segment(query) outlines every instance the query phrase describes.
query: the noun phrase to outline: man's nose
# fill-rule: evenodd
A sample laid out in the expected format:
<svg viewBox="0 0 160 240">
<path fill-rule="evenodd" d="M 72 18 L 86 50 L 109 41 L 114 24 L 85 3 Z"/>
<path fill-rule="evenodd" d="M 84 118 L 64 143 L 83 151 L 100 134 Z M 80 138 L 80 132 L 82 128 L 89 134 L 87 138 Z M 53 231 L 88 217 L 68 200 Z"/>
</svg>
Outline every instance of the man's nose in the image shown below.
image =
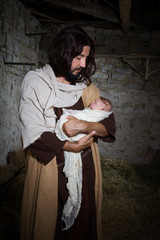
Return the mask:
<svg viewBox="0 0 160 240">
<path fill-rule="evenodd" d="M 86 66 L 86 59 L 81 59 L 80 67 L 85 68 Z"/>
</svg>

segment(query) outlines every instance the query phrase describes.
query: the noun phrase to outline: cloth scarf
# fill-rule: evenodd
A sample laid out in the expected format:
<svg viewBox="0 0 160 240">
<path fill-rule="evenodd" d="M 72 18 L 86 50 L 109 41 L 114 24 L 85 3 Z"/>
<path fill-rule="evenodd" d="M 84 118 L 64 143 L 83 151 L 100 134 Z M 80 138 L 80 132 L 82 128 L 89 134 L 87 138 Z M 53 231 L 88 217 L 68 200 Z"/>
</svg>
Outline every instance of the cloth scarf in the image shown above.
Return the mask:
<svg viewBox="0 0 160 240">
<path fill-rule="evenodd" d="M 54 132 L 56 120 L 56 116 L 54 112 L 54 107 L 67 107 L 72 106 L 78 101 L 82 94 L 83 89 L 87 86 L 83 83 L 76 83 L 76 85 L 65 84 L 57 81 L 56 77 L 50 65 L 46 64 L 44 67 L 35 71 L 30 71 L 25 77 L 22 83 L 20 105 L 19 109 L 20 119 L 20 124 L 22 136 L 23 144 L 23 149 L 24 149 L 40 137 L 43 132 L 49 131 Z"/>
</svg>

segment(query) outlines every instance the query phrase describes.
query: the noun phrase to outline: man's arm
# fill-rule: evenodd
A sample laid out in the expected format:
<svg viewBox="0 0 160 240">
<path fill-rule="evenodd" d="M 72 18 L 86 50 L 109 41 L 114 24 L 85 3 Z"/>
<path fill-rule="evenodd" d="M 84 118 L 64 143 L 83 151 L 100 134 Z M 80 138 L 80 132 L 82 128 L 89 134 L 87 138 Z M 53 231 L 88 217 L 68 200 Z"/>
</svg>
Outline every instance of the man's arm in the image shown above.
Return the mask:
<svg viewBox="0 0 160 240">
<path fill-rule="evenodd" d="M 108 133 L 106 129 L 103 124 L 102 124 L 98 122 L 89 122 L 80 120 L 72 116 L 69 116 L 67 117 L 68 121 L 63 124 L 63 130 L 65 134 L 69 137 L 75 136 L 76 135 L 80 133 L 83 133 L 88 134 L 92 132 L 92 131 L 96 131 L 96 136 L 103 137 L 108 136 Z"/>
</svg>

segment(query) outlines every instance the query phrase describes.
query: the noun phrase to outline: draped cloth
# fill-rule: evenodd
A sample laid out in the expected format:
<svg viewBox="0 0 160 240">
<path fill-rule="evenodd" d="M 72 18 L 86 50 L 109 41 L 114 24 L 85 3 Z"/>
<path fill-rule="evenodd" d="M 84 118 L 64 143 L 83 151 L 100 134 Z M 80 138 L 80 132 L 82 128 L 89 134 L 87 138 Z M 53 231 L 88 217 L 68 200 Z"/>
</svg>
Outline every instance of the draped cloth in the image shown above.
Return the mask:
<svg viewBox="0 0 160 240">
<path fill-rule="evenodd" d="M 63 222 L 64 220 L 65 226 L 62 230 L 66 230 L 68 229 L 74 224 L 74 220 L 75 220 L 79 212 L 81 206 L 82 194 L 82 178 L 83 180 L 81 152 L 72 152 L 64 151 L 65 160 L 65 164 L 63 170 L 68 181 L 67 183 L 67 187 L 69 194 L 69 196 L 63 210 L 62 218 Z M 84 110 L 71 110 L 63 109 L 63 114 L 58 121 L 56 125 L 55 132 L 58 138 L 63 141 L 66 140 L 73 141 L 77 141 L 82 137 L 86 135 L 81 133 L 76 135 L 77 136 L 70 137 L 66 136 L 62 129 L 63 125 L 67 120 L 67 115 L 72 115 L 80 120 L 82 120 L 90 122 L 97 122 L 102 120 L 105 118 L 109 117 L 109 115 L 113 112 L 107 112 L 103 110 L 93 110 L 89 108 L 85 108 Z"/>
<path fill-rule="evenodd" d="M 83 89 L 87 86 L 83 83 L 76 83 L 76 85 L 65 84 L 57 81 L 56 77 L 50 65 L 46 64 L 43 68 L 28 72 L 23 80 L 21 90 L 21 95 L 19 111 L 20 117 L 20 124 L 24 149 L 27 147 L 40 137 L 42 133 L 47 131 L 54 132 L 56 121 L 56 116 L 53 110 L 54 107 L 67 107 L 72 106 L 78 101 L 82 94 Z"/>
<path fill-rule="evenodd" d="M 56 157 L 50 161 L 47 165 L 42 164 L 42 163 L 37 161 L 36 157 L 32 156 L 33 155 L 28 151 L 27 164 L 27 170 L 24 189 L 21 214 L 21 240 L 53 240 L 54 238 L 56 225 L 58 205 L 58 172 L 56 160 Z M 97 219 L 97 224 L 98 240 L 100 240 L 101 230 L 101 216 L 102 194 L 102 182 L 101 169 L 98 148 L 97 143 L 93 142 L 91 146 L 94 163 L 95 171 L 95 196 Z M 84 107 L 87 107 L 92 101 L 100 96 L 99 90 L 92 84 L 83 90 L 82 96 Z"/>
</svg>

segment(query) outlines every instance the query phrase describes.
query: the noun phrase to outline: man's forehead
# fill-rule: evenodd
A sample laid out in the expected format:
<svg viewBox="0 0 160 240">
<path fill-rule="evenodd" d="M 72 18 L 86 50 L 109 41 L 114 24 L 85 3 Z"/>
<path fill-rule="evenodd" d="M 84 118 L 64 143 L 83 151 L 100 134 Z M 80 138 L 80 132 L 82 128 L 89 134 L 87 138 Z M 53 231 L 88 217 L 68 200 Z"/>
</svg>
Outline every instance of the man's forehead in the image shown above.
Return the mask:
<svg viewBox="0 0 160 240">
<path fill-rule="evenodd" d="M 89 56 L 90 52 L 90 46 L 84 46 L 82 52 L 78 55 L 84 57 L 85 57 Z"/>
</svg>

